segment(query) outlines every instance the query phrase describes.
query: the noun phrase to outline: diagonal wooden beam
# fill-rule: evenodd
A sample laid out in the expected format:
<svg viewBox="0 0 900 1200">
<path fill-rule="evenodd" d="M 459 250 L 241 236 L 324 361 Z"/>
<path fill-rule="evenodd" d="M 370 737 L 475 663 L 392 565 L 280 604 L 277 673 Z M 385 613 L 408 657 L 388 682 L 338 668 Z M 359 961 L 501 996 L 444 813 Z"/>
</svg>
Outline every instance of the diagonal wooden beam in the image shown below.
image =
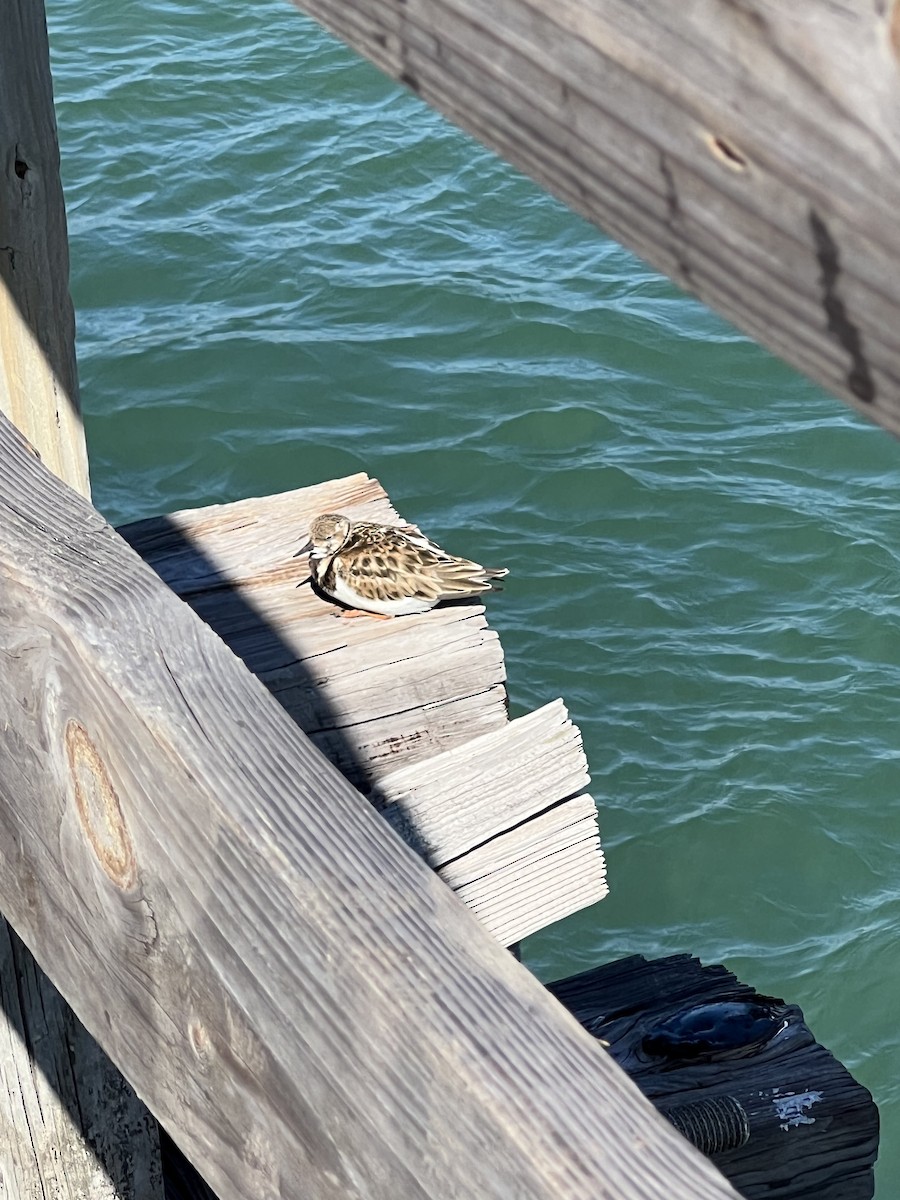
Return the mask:
<svg viewBox="0 0 900 1200">
<path fill-rule="evenodd" d="M 735 1192 L 656 1113 L 599 1047 L 492 937 L 312 745 L 260 683 L 87 503 L 44 471 L 5 419 L 0 419 L 0 886 L 0 904 L 74 1009 L 224 1200 L 303 1194 L 330 1200 L 465 1196 L 637 1200 L 735 1200 Z"/>
</svg>

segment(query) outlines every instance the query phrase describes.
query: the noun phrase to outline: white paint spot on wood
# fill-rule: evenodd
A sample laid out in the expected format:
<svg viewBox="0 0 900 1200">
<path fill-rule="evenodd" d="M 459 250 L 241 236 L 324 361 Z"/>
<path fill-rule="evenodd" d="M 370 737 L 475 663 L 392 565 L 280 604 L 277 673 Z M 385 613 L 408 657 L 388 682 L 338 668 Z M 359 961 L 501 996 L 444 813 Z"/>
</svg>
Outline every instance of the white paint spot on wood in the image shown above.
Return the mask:
<svg viewBox="0 0 900 1200">
<path fill-rule="evenodd" d="M 792 1094 L 774 1097 L 773 1102 L 780 1124 L 780 1128 L 786 1132 L 791 1128 L 814 1124 L 815 1118 L 808 1115 L 808 1111 L 824 1097 L 820 1091 L 810 1091 L 800 1094 Z"/>
</svg>

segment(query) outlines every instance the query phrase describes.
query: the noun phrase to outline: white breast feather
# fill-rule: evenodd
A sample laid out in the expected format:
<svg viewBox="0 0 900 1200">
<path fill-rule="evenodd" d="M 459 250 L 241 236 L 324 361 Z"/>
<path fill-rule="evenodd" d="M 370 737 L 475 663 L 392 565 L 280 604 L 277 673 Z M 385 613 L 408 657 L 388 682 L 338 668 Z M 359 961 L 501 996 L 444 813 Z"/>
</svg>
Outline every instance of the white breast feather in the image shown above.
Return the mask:
<svg viewBox="0 0 900 1200">
<path fill-rule="evenodd" d="M 369 599 L 361 596 L 348 586 L 344 579 L 336 574 L 334 587 L 331 593 L 337 600 L 354 608 L 391 616 L 424 613 L 433 607 L 438 601 L 412 596 L 397 599 Z"/>
</svg>

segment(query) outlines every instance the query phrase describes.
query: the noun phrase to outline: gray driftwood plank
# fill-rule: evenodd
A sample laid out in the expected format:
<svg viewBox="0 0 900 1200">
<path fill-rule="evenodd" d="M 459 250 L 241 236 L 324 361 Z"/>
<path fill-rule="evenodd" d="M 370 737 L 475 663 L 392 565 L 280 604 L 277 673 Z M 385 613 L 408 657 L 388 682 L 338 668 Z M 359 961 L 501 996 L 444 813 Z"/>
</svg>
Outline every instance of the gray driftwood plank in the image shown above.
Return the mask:
<svg viewBox="0 0 900 1200">
<path fill-rule="evenodd" d="M 389 73 L 769 348 L 886 427 L 900 431 L 900 120 L 900 20 L 896 4 L 854 4 L 808 0 L 701 0 L 665 5 L 650 0 L 370 0 L 294 0 L 301 7 Z"/>
<path fill-rule="evenodd" d="M 660 1120 L 627 1079 L 535 980 L 509 956 L 318 752 L 255 678 L 80 497 L 58 484 L 23 447 L 4 419 L 0 427 L 0 903 L 77 1012 L 224 1199 L 304 1195 L 328 1197 L 543 1197 L 696 1200 L 735 1196 L 720 1176 Z"/>
</svg>

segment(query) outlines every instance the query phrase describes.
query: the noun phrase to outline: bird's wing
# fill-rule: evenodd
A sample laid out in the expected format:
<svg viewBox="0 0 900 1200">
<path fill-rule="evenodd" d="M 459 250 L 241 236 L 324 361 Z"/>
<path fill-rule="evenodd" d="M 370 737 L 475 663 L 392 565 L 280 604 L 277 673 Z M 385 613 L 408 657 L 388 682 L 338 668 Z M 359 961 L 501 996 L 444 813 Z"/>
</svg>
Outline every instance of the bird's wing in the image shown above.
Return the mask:
<svg viewBox="0 0 900 1200">
<path fill-rule="evenodd" d="M 505 575 L 507 570 L 497 571 L 486 569 L 471 561 L 451 555 L 431 541 L 415 526 L 393 527 L 362 523 L 356 525 L 339 552 L 340 572 L 352 588 L 367 598 L 387 600 L 415 597 L 434 601 L 480 594 L 491 587 L 490 580 Z"/>
</svg>

